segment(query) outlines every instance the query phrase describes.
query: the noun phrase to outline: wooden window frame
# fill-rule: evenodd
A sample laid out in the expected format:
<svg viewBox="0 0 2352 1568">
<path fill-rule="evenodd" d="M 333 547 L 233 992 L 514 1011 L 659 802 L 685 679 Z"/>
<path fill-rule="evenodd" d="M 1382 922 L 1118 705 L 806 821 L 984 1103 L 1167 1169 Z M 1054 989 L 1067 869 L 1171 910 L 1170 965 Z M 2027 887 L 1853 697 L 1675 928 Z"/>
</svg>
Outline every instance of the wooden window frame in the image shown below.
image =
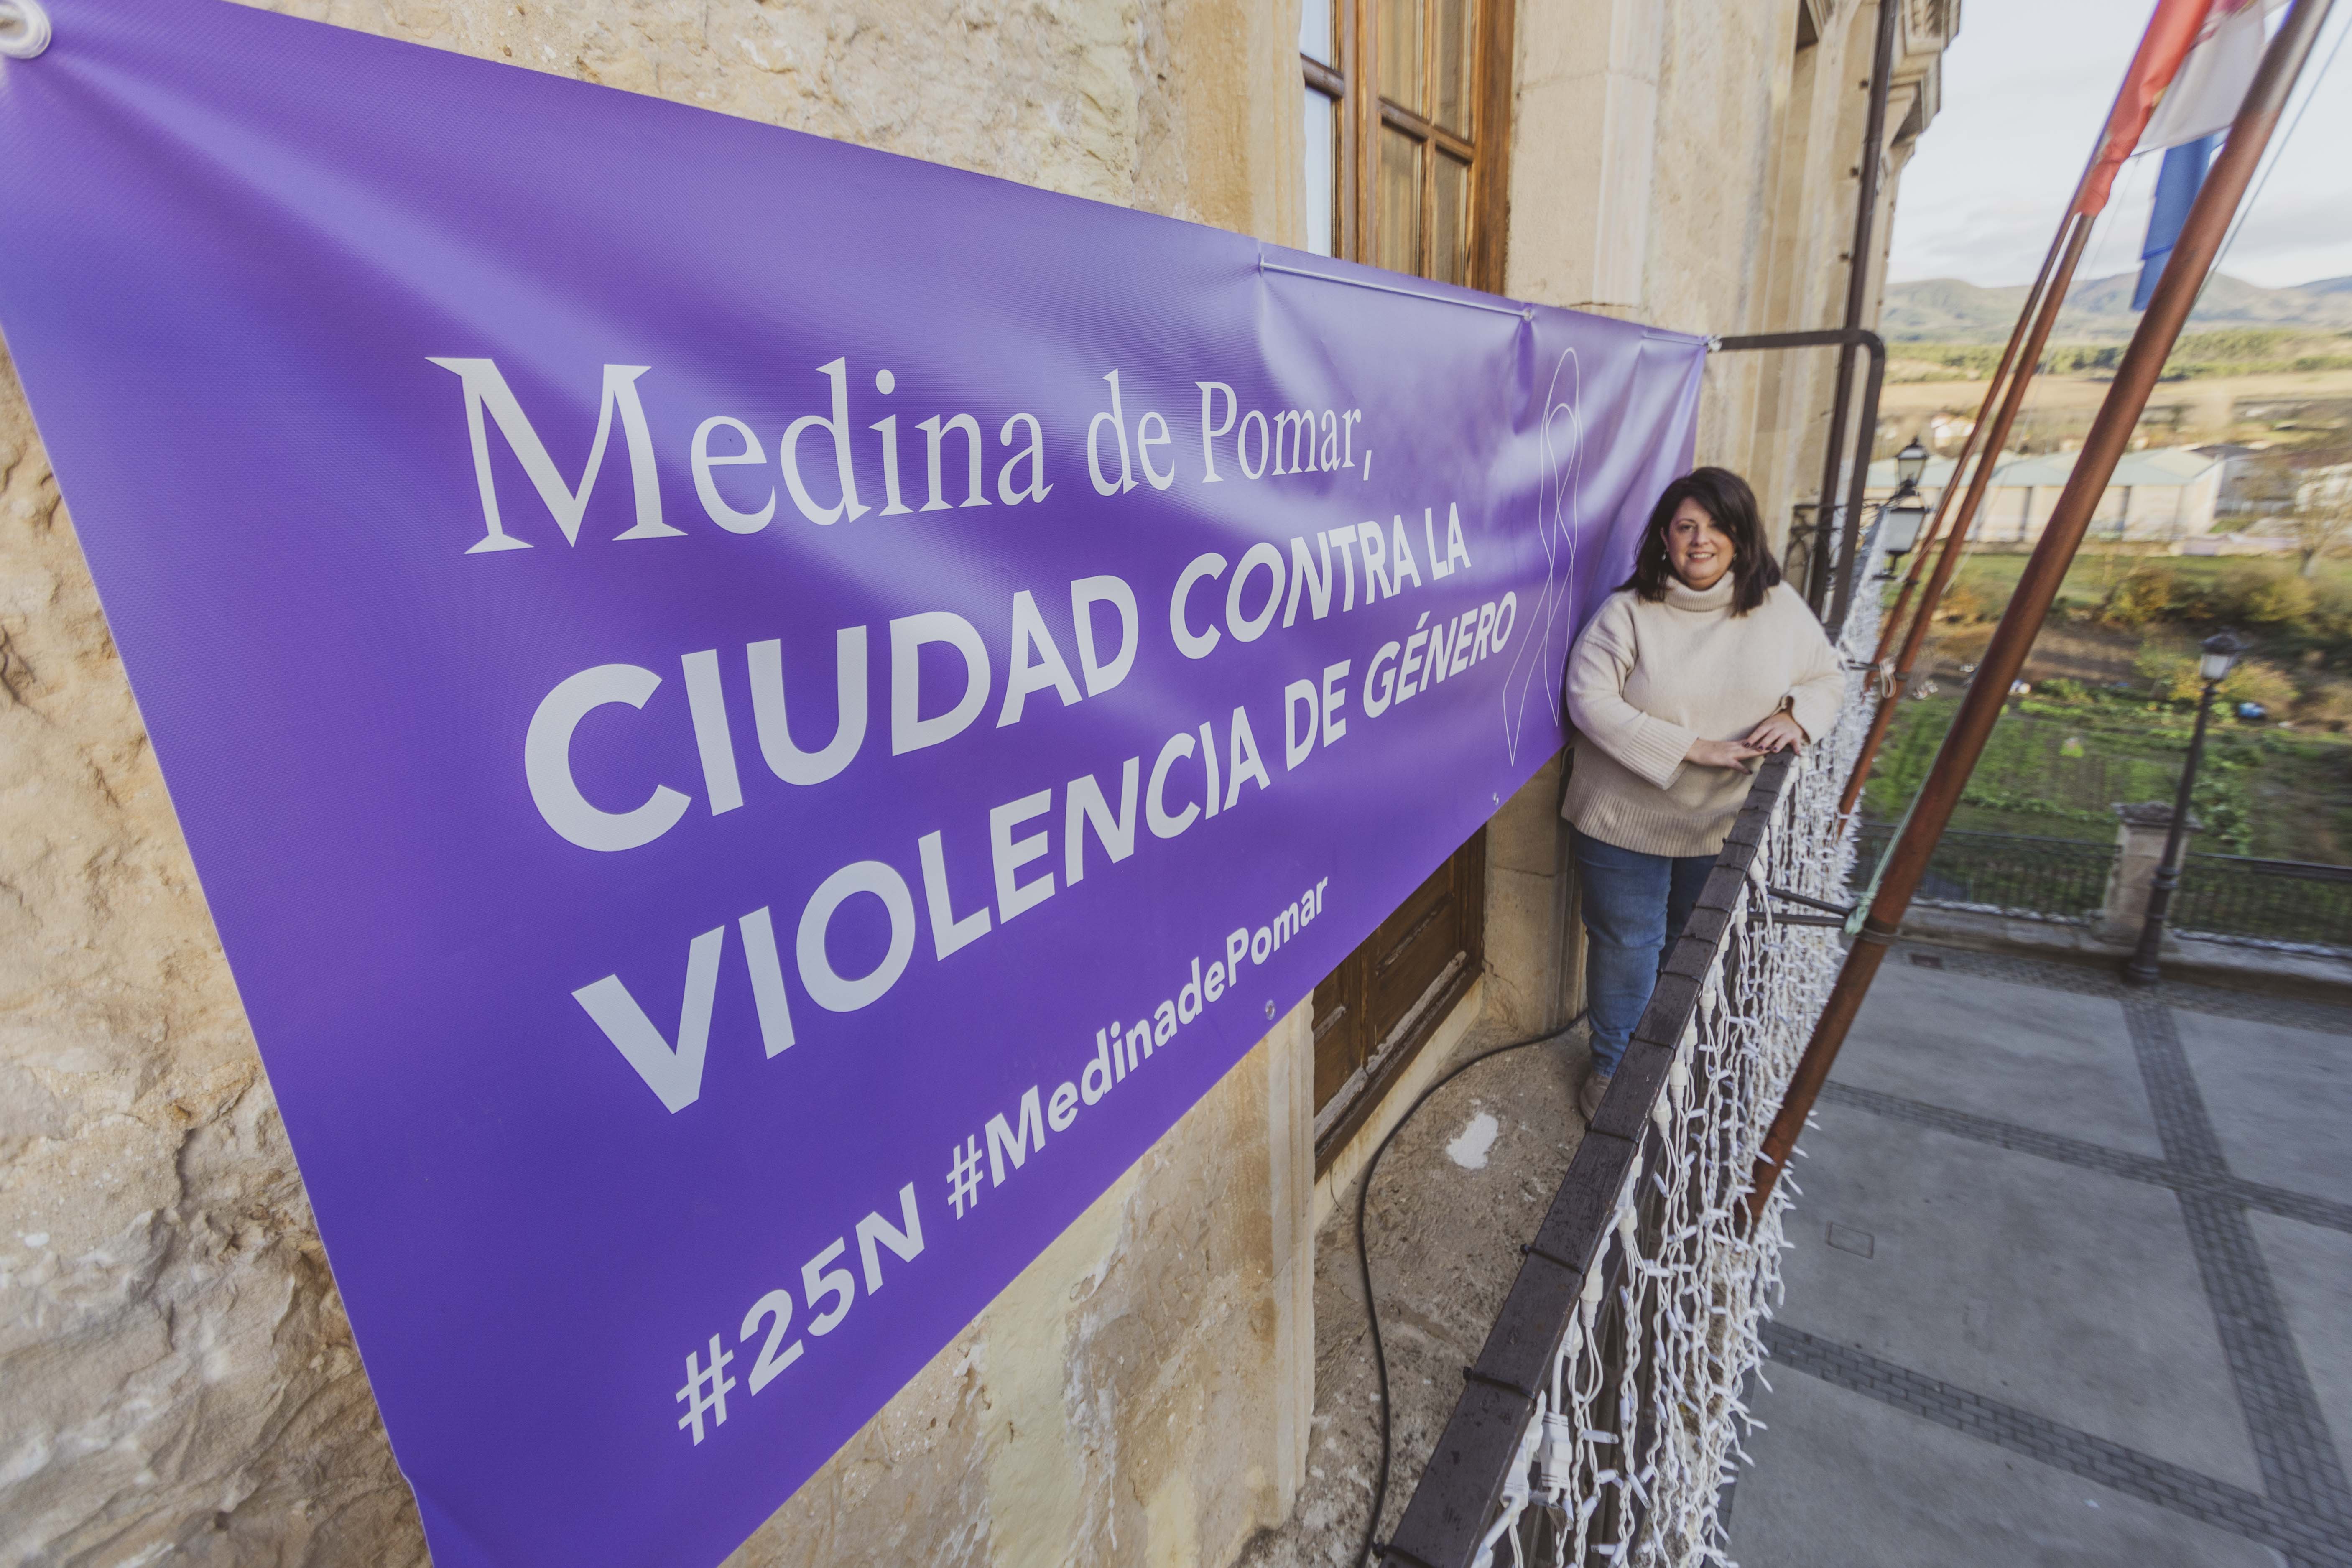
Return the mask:
<svg viewBox="0 0 2352 1568">
<path fill-rule="evenodd" d="M 1470 133 L 1466 138 L 1384 98 L 1380 93 L 1379 29 L 1370 24 L 1382 0 L 1333 0 L 1333 65 L 1298 55 L 1303 86 L 1335 99 L 1339 132 L 1333 160 L 1333 255 L 1377 266 L 1379 145 L 1382 127 L 1391 127 L 1470 164 L 1466 287 L 1499 294 L 1505 283 L 1509 193 L 1511 73 L 1517 0 L 1467 0 L 1472 11 Z M 1421 204 L 1424 215 L 1434 211 L 1436 158 L 1423 159 Z M 1416 275 L 1427 277 L 1431 267 L 1434 224 L 1422 224 Z M 1436 80 L 1437 28 L 1424 26 L 1424 79 Z"/>
<path fill-rule="evenodd" d="M 1466 136 L 1381 96 L 1378 19 L 1387 0 L 1325 0 L 1333 5 L 1331 64 L 1299 54 L 1303 88 L 1334 99 L 1332 253 L 1377 266 L 1381 137 L 1393 130 L 1422 144 L 1417 276 L 1428 277 L 1434 260 L 1438 161 L 1448 154 L 1469 163 L 1464 284 L 1497 294 L 1504 284 L 1508 210 L 1509 117 L 1516 0 L 1468 0 L 1470 30 Z M 1317 1165 L 1323 1171 L 1373 1117 L 1388 1094 L 1485 971 L 1486 832 L 1482 826 L 1317 986 L 1313 1000 Z M 1433 110 L 1439 100 L 1440 21 L 1433 0 L 1422 0 L 1423 81 Z"/>
</svg>

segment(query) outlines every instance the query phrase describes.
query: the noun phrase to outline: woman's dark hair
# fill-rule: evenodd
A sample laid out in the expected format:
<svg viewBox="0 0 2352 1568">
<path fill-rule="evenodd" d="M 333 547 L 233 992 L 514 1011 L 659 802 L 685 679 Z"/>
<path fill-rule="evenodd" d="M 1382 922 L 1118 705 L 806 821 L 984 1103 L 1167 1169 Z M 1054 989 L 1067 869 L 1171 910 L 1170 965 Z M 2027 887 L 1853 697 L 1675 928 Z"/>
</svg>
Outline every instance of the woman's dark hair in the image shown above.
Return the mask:
<svg viewBox="0 0 2352 1568">
<path fill-rule="evenodd" d="M 1734 583 L 1732 614 L 1742 615 L 1761 605 L 1769 589 L 1782 581 L 1780 569 L 1765 542 L 1755 493 L 1743 478 L 1723 468 L 1701 467 L 1668 484 L 1655 505 L 1644 529 L 1632 576 L 1620 586 L 1648 601 L 1662 600 L 1674 574 L 1666 546 L 1666 532 L 1683 500 L 1694 500 L 1731 541 L 1735 553 L 1729 572 Z"/>
</svg>

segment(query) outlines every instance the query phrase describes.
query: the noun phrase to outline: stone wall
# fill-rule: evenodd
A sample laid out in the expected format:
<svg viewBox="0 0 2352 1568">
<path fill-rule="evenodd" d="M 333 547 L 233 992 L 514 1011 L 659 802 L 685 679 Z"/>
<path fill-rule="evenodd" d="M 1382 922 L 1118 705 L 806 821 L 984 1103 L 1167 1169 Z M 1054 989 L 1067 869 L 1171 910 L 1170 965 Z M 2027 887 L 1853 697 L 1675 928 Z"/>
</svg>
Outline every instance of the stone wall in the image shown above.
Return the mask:
<svg viewBox="0 0 2352 1568">
<path fill-rule="evenodd" d="M 264 1563 L 423 1561 L 410 1500 L 391 1459 L 249 1031 L 76 542 L 13 374 L 0 366 L 0 1556 L 40 1564 L 144 1564 L 180 1548 L 194 1560 Z"/>
<path fill-rule="evenodd" d="M 259 1060 L 68 518 L 13 374 L 0 363 L 0 1557 L 38 1564 L 410 1564 L 425 1559 L 413 1504 L 390 1455 Z M 1286 1021 L 738 1552 L 737 1563 L 1216 1563 L 1286 1513 L 1301 1471 L 1311 1392 L 1311 1073 L 1302 1017 Z M 1079 195 L 1283 238 L 1297 226 L 1296 12 L 1234 0 L 1067 0 L 1055 5 L 885 0 L 849 8 L 740 0 L 334 1 L 278 7 L 338 24 L 672 99 Z"/>
<path fill-rule="evenodd" d="M 1725 336 L 1840 326 L 1844 308 L 1878 11 L 1860 0 L 1562 0 L 1521 8 L 1513 156 L 1508 292 L 1687 331 Z M 1739 468 L 1754 481 L 1776 539 L 1783 539 L 1793 504 L 1819 493 L 1835 351 L 1741 352 L 1710 361 L 1701 408 L 1699 459 Z M 1901 167 L 1932 111 L 1949 8 L 1935 0 L 1889 0 L 1904 5 L 1886 126 L 1885 160 L 1863 324 L 1875 324 Z"/>
<path fill-rule="evenodd" d="M 425 1557 L 412 1503 L 390 1455 L 252 1039 L 57 489 L 12 374 L 0 367 L 0 1556 L 36 1564 L 416 1564 Z M 740 1550 L 737 1564 L 1223 1564 L 1251 1531 L 1286 1517 L 1301 1476 L 1312 1394 L 1312 1222 L 1340 1200 L 1381 1119 L 1317 1182 L 1311 1148 L 1311 1044 L 1304 1008 L 1291 1015 Z M 1295 0 L 871 0 L 832 5 L 760 0 L 294 0 L 278 9 L 1277 239 L 1297 237 L 1300 194 Z M 1706 332 L 1830 323 L 1842 304 L 1858 109 L 1849 44 L 1869 7 L 1838 0 L 1814 50 L 1796 51 L 1797 0 L 1560 0 L 1520 6 L 1509 266 L 1512 292 Z M 1506 805 L 1490 830 L 1488 971 L 1413 1070 L 1433 1076 L 1480 1012 L 1517 1034 L 1557 1026 L 1575 1000 L 1566 865 L 1549 768 Z M 1781 363 L 1711 368 L 1700 451 L 1786 487 L 1818 459 L 1820 370 Z"/>
</svg>

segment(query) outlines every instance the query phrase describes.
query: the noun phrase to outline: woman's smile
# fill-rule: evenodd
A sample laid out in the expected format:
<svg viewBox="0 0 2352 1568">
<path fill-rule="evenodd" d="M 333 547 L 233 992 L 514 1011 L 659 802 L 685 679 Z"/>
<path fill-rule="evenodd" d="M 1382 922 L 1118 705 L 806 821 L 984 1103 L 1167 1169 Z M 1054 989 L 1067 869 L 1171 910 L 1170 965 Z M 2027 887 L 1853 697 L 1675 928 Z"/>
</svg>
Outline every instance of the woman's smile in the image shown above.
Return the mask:
<svg viewBox="0 0 2352 1568">
<path fill-rule="evenodd" d="M 1693 589 L 1703 591 L 1712 587 L 1734 563 L 1736 546 L 1714 518 L 1694 500 L 1685 499 L 1678 505 L 1664 533 L 1669 562 L 1676 576 Z"/>
</svg>

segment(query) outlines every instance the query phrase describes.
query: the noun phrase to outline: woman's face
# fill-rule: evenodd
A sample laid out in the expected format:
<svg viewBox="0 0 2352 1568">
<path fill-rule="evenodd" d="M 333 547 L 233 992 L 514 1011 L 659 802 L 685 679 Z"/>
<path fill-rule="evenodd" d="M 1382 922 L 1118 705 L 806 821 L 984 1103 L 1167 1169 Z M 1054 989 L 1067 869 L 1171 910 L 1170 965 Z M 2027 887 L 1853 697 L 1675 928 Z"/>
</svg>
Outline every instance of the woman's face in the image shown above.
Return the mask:
<svg viewBox="0 0 2352 1568">
<path fill-rule="evenodd" d="M 1687 498 L 1681 501 L 1664 531 L 1668 561 L 1675 574 L 1691 588 L 1702 591 L 1713 587 L 1730 568 L 1735 559 L 1735 542 L 1697 501 Z"/>
</svg>

